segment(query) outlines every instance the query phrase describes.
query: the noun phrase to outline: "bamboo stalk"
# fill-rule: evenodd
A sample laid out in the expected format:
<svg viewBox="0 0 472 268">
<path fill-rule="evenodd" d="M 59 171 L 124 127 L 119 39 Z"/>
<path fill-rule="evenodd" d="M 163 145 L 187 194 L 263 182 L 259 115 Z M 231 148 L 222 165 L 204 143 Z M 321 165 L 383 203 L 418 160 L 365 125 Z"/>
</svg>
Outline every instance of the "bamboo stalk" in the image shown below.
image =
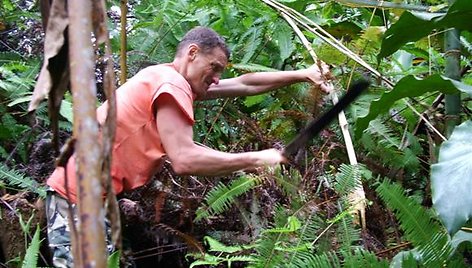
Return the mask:
<svg viewBox="0 0 472 268">
<path fill-rule="evenodd" d="M 347 140 L 346 148 L 348 152 L 349 159 L 351 164 L 355 165 L 357 162 L 355 151 L 350 136 L 348 129 L 348 123 L 344 111 L 341 111 L 338 117 L 340 125 L 344 138 L 348 137 L 348 142 Z M 311 46 L 308 40 L 291 18 L 286 15 L 287 14 L 281 13 L 282 17 L 289 23 L 298 36 L 301 41 L 308 51 L 312 58 L 315 63 L 319 60 L 315 52 Z M 334 91 L 329 94 L 334 105 L 338 102 L 338 98 L 337 93 Z"/>
<path fill-rule="evenodd" d="M 362 187 L 356 187 L 353 192 L 349 196 L 349 200 L 354 209 L 354 213 L 357 214 L 357 222 L 364 230 L 366 226 L 365 217 L 365 206 L 366 202 L 365 193 Z M 343 135 L 348 156 L 351 165 L 356 165 L 358 164 L 354 148 L 349 130 L 349 125 L 343 110 L 338 115 L 339 124 Z M 282 17 L 288 22 L 298 36 L 301 41 L 308 51 L 313 59 L 315 63 L 319 60 L 310 43 L 306 37 L 292 19 L 284 13 L 281 13 Z M 330 94 L 333 104 L 337 104 L 338 100 L 337 92 L 333 91 Z"/>
<path fill-rule="evenodd" d="M 448 5 L 429 6 L 415 5 L 403 3 L 399 3 L 384 1 L 360 0 L 333 0 L 341 4 L 353 7 L 366 7 L 370 8 L 393 9 L 400 9 L 412 11 L 427 12 L 433 13 L 443 8 Z"/>
<path fill-rule="evenodd" d="M 461 50 L 460 37 L 460 32 L 456 29 L 449 29 L 445 34 L 445 38 L 444 45 L 446 65 L 445 68 L 445 75 L 450 78 L 459 81 L 461 76 L 460 63 Z M 460 124 L 461 98 L 460 94 L 458 93 L 456 94 L 447 94 L 445 97 L 445 112 L 446 134 L 448 138 L 451 135 L 455 127 Z M 449 0 L 449 3 L 452 5 L 456 0 Z"/>
<path fill-rule="evenodd" d="M 293 20 L 298 23 L 302 26 L 307 30 L 311 32 L 317 36 L 325 42 L 332 46 L 351 59 L 369 71 L 375 76 L 382 80 L 386 84 L 387 88 L 392 89 L 394 88 L 395 83 L 391 81 L 371 66 L 355 53 L 353 52 L 321 27 L 302 14 L 297 11 L 275 1 L 269 0 L 260 0 L 275 9 L 281 13 L 285 14 Z M 427 126 L 441 138 L 444 140 L 448 140 L 431 124 L 428 119 L 427 119 L 410 104 L 407 100 L 403 99 L 403 102 L 419 117 L 424 121 Z"/>
</svg>

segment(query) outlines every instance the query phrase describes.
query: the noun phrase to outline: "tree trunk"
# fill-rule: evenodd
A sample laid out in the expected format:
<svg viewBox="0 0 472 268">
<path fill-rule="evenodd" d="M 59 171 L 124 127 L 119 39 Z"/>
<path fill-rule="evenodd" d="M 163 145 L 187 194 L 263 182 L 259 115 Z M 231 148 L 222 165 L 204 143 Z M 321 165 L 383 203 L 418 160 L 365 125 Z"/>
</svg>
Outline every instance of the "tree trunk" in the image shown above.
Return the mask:
<svg viewBox="0 0 472 268">
<path fill-rule="evenodd" d="M 104 219 L 101 178 L 101 164 L 98 123 L 96 119 L 96 85 L 94 72 L 95 58 L 92 43 L 92 2 L 81 0 L 69 0 L 70 31 L 69 29 L 71 83 L 74 105 L 74 135 L 77 141 L 76 146 L 76 155 L 78 186 L 78 210 L 79 216 L 78 241 L 73 241 L 73 246 L 80 251 L 79 256 L 74 256 L 75 267 L 106 267 L 107 256 L 105 242 Z"/>
</svg>

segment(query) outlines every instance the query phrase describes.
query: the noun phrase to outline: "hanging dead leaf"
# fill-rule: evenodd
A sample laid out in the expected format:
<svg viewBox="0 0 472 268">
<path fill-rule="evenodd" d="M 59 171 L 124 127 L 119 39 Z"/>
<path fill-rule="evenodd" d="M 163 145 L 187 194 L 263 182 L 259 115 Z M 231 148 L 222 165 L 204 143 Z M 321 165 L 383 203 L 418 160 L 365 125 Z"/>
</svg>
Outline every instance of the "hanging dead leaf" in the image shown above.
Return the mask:
<svg viewBox="0 0 472 268">
<path fill-rule="evenodd" d="M 59 106 L 69 81 L 67 38 L 67 29 L 69 22 L 67 13 L 65 0 L 56 0 L 52 4 L 47 25 L 44 49 L 44 60 L 39 77 L 34 90 L 32 99 L 29 106 L 28 110 L 33 111 L 39 106 L 40 102 L 46 98 L 50 92 L 54 92 L 50 95 L 54 98 L 49 102 L 54 104 L 55 108 Z"/>
</svg>

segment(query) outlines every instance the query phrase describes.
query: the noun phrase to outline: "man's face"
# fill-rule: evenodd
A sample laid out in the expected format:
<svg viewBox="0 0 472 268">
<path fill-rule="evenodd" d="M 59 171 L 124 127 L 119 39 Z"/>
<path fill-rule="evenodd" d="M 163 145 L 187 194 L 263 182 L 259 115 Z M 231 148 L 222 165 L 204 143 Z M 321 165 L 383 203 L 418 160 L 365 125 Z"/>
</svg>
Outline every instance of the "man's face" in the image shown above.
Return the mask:
<svg viewBox="0 0 472 268">
<path fill-rule="evenodd" d="M 208 53 L 204 53 L 200 48 L 195 52 L 195 56 L 190 64 L 189 72 L 187 79 L 192 88 L 193 92 L 197 95 L 198 98 L 202 98 L 206 93 L 211 84 L 218 84 L 222 73 L 224 69 L 227 64 L 227 59 L 225 54 L 221 48 L 215 48 Z"/>
</svg>

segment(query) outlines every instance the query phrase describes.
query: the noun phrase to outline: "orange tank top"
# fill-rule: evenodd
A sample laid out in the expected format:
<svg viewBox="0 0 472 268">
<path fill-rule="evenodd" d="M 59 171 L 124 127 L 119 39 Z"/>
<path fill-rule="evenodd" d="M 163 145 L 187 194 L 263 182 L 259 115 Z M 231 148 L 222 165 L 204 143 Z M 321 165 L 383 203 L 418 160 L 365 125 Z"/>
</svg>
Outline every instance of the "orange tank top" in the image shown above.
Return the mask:
<svg viewBox="0 0 472 268">
<path fill-rule="evenodd" d="M 155 114 L 155 106 L 157 98 L 163 93 L 168 93 L 173 97 L 188 120 L 190 124 L 194 125 L 193 110 L 193 102 L 195 97 L 188 82 L 175 70 L 171 64 L 162 64 L 145 68 L 116 90 L 117 111 L 115 140 L 113 147 L 111 172 L 115 193 L 119 193 L 125 190 L 130 190 L 143 185 L 158 171 L 162 164 L 165 153 L 157 130 Z M 75 203 L 77 199 L 75 168 L 75 159 L 73 155 L 67 165 L 68 186 L 71 197 L 67 197 L 65 184 L 64 171 L 63 167 L 57 167 L 46 183 L 64 197 Z M 101 125 L 105 122 L 107 110 L 107 101 L 97 109 L 97 120 Z"/>
</svg>

